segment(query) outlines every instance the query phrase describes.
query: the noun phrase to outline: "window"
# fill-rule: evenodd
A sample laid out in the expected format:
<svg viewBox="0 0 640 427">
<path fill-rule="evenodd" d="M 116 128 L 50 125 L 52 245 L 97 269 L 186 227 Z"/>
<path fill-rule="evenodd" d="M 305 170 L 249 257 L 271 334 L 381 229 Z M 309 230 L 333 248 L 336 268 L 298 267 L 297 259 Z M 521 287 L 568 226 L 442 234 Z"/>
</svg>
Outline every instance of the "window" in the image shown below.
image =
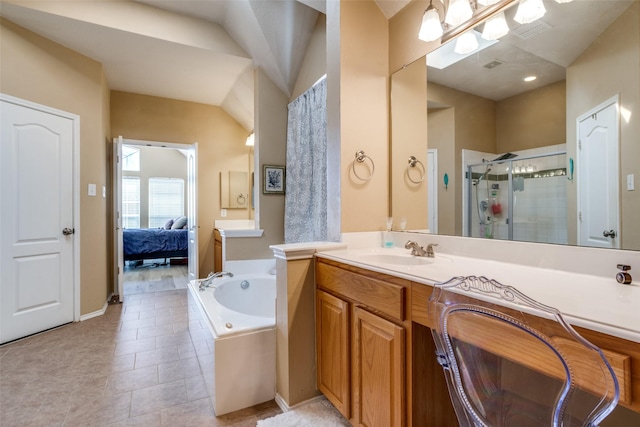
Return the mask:
<svg viewBox="0 0 640 427">
<path fill-rule="evenodd" d="M 139 177 L 124 176 L 122 180 L 122 228 L 140 228 L 140 181 Z"/>
<path fill-rule="evenodd" d="M 166 222 L 170 219 L 174 219 L 180 216 L 184 215 L 184 179 L 154 177 L 149 179 L 149 228 L 163 227 Z"/>
<path fill-rule="evenodd" d="M 124 145 L 122 147 L 122 171 L 140 171 L 140 149 L 130 146 Z"/>
</svg>

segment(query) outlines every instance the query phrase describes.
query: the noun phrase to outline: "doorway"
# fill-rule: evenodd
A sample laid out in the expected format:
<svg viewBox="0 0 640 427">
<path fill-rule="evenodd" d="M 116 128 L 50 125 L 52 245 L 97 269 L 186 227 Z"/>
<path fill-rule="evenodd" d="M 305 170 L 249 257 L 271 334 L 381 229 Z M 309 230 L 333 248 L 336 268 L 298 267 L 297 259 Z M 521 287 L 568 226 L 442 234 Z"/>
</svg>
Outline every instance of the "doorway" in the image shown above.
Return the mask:
<svg viewBox="0 0 640 427">
<path fill-rule="evenodd" d="M 114 254 L 118 264 L 116 285 L 120 302 L 126 295 L 186 288 L 190 273 L 197 265 L 197 249 L 196 203 L 195 199 L 197 178 L 195 169 L 188 165 L 196 163 L 196 144 L 188 145 L 123 139 L 118 137 L 114 142 L 114 153 L 117 160 L 114 164 L 115 232 Z"/>
</svg>

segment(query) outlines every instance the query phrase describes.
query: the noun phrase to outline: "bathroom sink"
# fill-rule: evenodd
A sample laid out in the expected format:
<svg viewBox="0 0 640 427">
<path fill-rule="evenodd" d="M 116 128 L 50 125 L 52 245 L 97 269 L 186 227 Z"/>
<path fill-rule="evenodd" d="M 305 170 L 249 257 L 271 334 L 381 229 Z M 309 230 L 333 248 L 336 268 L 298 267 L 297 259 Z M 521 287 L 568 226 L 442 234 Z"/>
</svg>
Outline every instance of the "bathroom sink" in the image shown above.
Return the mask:
<svg viewBox="0 0 640 427">
<path fill-rule="evenodd" d="M 376 253 L 374 254 L 366 254 L 359 256 L 364 262 L 378 264 L 412 266 L 425 265 L 435 262 L 433 258 L 421 257 L 409 255 Z"/>
</svg>

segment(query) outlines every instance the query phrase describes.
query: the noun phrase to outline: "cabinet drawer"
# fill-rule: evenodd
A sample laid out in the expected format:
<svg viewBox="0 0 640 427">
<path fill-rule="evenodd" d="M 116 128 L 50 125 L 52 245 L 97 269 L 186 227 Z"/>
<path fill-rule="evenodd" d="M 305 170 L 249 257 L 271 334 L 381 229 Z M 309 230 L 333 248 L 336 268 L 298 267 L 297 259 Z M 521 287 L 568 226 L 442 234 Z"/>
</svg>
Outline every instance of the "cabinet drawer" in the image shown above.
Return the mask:
<svg viewBox="0 0 640 427">
<path fill-rule="evenodd" d="M 405 304 L 407 291 L 403 286 L 376 279 L 320 262 L 316 266 L 316 282 L 318 287 L 325 290 L 349 299 L 376 311 L 387 315 L 401 322 L 406 319 Z"/>
</svg>

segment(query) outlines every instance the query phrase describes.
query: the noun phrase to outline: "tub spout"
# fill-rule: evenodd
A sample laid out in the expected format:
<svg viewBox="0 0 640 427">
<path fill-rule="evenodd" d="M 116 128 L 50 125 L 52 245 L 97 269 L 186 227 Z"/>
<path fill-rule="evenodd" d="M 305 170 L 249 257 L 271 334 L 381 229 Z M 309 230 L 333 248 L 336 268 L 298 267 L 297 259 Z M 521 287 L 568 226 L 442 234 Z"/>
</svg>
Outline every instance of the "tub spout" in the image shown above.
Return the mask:
<svg viewBox="0 0 640 427">
<path fill-rule="evenodd" d="M 233 273 L 224 271 L 219 271 L 221 272 L 215 272 L 217 273 L 210 272 L 206 278 L 201 280 L 199 284 L 199 290 L 204 290 L 208 287 L 211 286 L 212 281 L 216 278 L 225 276 L 232 277 L 233 277 Z"/>
</svg>

